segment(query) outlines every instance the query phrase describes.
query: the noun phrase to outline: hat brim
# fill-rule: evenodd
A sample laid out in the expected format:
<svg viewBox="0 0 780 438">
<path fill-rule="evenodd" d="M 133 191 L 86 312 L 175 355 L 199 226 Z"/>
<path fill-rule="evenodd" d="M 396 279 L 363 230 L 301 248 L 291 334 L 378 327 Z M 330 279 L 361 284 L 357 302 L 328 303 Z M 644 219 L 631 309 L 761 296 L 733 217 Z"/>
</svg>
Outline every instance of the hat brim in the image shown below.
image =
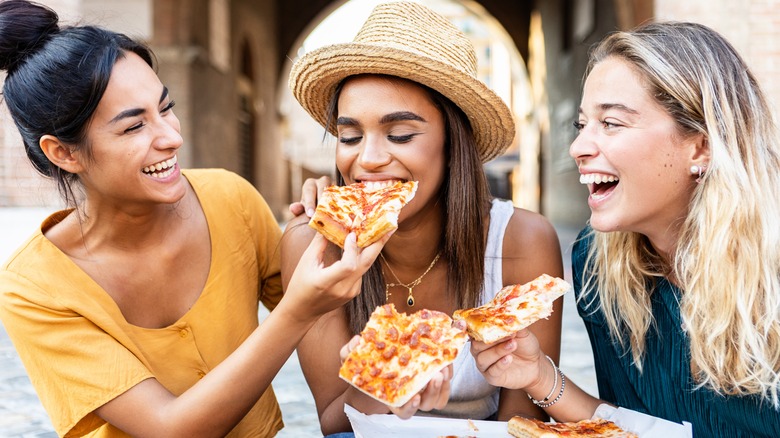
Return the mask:
<svg viewBox="0 0 780 438">
<path fill-rule="evenodd" d="M 293 65 L 289 79 L 289 87 L 303 108 L 322 126 L 327 126 L 328 105 L 339 83 L 347 77 L 360 74 L 378 74 L 394 76 L 417 82 L 437 91 L 449 99 L 465 113 L 473 129 L 480 159 L 484 164 L 502 153 L 514 142 L 515 126 L 511 112 L 502 99 L 483 83 L 470 75 L 451 66 L 413 52 L 387 47 L 381 47 L 358 43 L 343 43 L 325 47 L 306 53 Z M 330 133 L 336 136 L 336 126 L 330 125 Z"/>
</svg>

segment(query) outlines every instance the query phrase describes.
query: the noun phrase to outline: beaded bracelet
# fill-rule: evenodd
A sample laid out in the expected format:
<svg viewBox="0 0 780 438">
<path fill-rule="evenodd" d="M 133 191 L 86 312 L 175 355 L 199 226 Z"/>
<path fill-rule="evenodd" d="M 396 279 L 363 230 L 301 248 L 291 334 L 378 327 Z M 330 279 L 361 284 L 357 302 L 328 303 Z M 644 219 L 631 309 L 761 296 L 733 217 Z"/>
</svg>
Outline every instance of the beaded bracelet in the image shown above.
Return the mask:
<svg viewBox="0 0 780 438">
<path fill-rule="evenodd" d="M 546 408 L 551 406 L 558 402 L 562 396 L 564 392 L 565 386 L 565 377 L 561 370 L 557 367 L 552 359 L 548 356 L 546 356 L 552 365 L 554 369 L 554 383 L 550 393 L 547 397 L 540 401 L 535 399 L 529 394 L 528 395 L 529 399 L 537 406 L 542 408 Z M 561 387 L 559 391 L 557 396 L 551 401 L 549 401 L 557 386 L 558 375 L 560 375 L 561 383 Z"/>
</svg>

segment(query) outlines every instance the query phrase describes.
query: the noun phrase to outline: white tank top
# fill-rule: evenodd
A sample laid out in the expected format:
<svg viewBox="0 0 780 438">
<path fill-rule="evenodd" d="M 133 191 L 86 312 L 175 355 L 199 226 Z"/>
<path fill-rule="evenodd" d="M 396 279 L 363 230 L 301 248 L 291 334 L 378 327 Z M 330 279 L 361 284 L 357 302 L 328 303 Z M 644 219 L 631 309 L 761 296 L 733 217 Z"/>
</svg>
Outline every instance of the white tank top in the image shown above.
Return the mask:
<svg viewBox="0 0 780 438">
<path fill-rule="evenodd" d="M 499 388 L 489 384 L 477 369 L 475 360 L 470 351 L 470 344 L 467 343 L 457 357 L 453 365 L 454 374 L 451 383 L 451 391 L 448 403 L 443 409 L 429 412 L 431 413 L 419 412 L 420 415 L 428 415 L 455 418 L 465 418 L 479 420 L 486 419 L 498 411 Z M 494 199 L 492 203 L 485 257 L 485 277 L 480 305 L 484 304 L 491 300 L 503 286 L 502 271 L 503 239 L 507 225 L 514 211 L 511 201 Z"/>
</svg>

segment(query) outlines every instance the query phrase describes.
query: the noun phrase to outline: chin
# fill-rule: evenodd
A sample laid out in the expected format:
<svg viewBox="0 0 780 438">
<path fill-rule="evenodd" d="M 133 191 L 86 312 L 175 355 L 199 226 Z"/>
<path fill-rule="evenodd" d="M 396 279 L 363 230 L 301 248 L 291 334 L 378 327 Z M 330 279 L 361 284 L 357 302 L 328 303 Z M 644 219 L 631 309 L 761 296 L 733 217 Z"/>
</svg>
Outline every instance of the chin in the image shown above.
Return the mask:
<svg viewBox="0 0 780 438">
<path fill-rule="evenodd" d="M 622 231 L 619 226 L 615 221 L 605 217 L 601 217 L 597 215 L 592 215 L 589 221 L 589 224 L 593 230 L 605 233 L 610 232 Z"/>
</svg>

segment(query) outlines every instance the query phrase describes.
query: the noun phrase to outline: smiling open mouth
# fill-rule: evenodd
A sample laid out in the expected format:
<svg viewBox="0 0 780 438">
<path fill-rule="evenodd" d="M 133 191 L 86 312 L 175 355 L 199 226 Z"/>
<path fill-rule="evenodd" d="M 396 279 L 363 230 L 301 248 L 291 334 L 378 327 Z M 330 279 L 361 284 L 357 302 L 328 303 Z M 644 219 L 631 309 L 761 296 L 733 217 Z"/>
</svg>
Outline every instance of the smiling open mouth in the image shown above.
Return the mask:
<svg viewBox="0 0 780 438">
<path fill-rule="evenodd" d="M 142 172 L 155 178 L 164 178 L 171 175 L 174 171 L 177 161 L 177 157 L 175 154 L 172 158 L 147 166 L 142 169 Z"/>
<path fill-rule="evenodd" d="M 588 185 L 592 198 L 599 199 L 604 197 L 613 191 L 615 187 L 619 184 L 619 178 L 613 175 L 593 173 L 588 174 L 584 174 L 580 176 L 580 183 Z"/>
</svg>

